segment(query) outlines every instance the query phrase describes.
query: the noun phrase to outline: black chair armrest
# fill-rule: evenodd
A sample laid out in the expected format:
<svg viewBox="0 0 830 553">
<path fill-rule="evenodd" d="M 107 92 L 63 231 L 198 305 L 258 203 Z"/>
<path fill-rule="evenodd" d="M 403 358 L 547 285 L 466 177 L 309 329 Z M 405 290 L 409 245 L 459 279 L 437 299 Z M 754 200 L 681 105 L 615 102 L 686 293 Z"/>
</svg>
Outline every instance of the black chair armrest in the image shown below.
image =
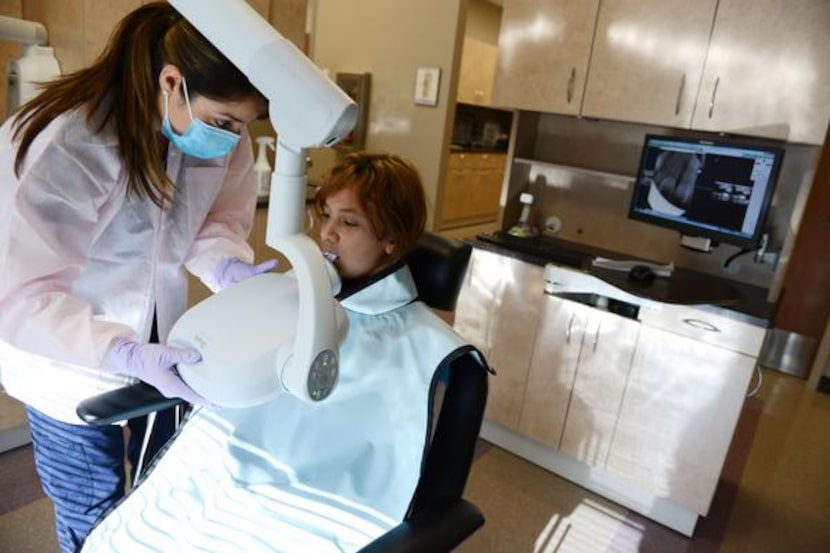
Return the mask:
<svg viewBox="0 0 830 553">
<path fill-rule="evenodd" d="M 102 426 L 120 422 L 186 403 L 182 398 L 168 398 L 164 396 L 154 388 L 142 382 L 114 390 L 88 398 L 80 403 L 76 409 L 78 416 L 87 423 L 93 426 Z"/>
<path fill-rule="evenodd" d="M 450 552 L 484 524 L 484 518 L 479 508 L 465 500 L 461 500 L 446 507 L 433 509 L 418 514 L 403 522 L 361 549 L 359 553 L 379 553 L 383 552 L 408 553 L 421 553 L 426 552 L 435 553 Z"/>
</svg>

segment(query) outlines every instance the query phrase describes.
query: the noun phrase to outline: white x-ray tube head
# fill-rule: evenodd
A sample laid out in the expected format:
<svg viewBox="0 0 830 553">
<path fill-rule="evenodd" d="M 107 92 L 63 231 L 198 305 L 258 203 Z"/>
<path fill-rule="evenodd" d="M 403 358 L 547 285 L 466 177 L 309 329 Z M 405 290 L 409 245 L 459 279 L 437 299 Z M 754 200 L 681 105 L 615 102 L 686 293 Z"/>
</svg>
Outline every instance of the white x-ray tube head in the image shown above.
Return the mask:
<svg viewBox="0 0 830 553">
<path fill-rule="evenodd" d="M 278 32 L 243 0 L 171 0 L 171 4 L 235 65 L 244 73 L 255 87 L 269 100 L 271 121 L 281 143 L 294 150 L 334 145 L 352 130 L 357 118 L 357 105 L 295 46 Z"/>
<path fill-rule="evenodd" d="M 283 387 L 301 399 L 312 401 L 324 399 L 332 390 L 332 370 L 336 378 L 338 364 L 337 345 L 340 335 L 331 279 L 321 252 L 313 240 L 304 233 L 306 148 L 332 146 L 350 132 L 357 121 L 357 105 L 296 47 L 281 35 L 243 0 L 170 0 L 171 4 L 235 65 L 239 68 L 269 101 L 270 119 L 278 135 L 277 152 L 269 202 L 266 242 L 286 256 L 296 273 L 299 290 L 299 307 L 295 344 L 289 356 L 282 350 L 275 360 L 277 374 Z M 244 317 L 244 304 L 236 307 L 229 305 L 228 310 L 236 309 L 240 317 Z"/>
</svg>

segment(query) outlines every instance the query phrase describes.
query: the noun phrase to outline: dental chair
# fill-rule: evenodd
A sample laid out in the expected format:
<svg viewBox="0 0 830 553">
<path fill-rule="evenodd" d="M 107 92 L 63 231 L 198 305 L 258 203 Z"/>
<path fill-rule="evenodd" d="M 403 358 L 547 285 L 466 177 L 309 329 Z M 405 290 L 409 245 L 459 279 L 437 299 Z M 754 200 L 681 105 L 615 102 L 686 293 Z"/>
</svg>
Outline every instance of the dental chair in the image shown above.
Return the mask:
<svg viewBox="0 0 830 553">
<path fill-rule="evenodd" d="M 433 399 L 433 411 L 435 418 L 429 448 L 425 455 L 419 480 L 407 513 L 401 523 L 362 549 L 363 553 L 396 552 L 449 552 L 483 525 L 484 517 L 477 507 L 462 497 L 472 463 L 487 396 L 487 368 L 462 366 L 460 370 L 449 370 L 440 400 Z M 426 233 L 407 261 L 414 278 L 420 299 L 434 310 L 453 311 L 463 281 L 471 249 L 460 241 Z M 76 410 L 83 420 L 92 425 L 107 425 L 138 416 L 148 415 L 165 408 L 183 404 L 183 400 L 166 398 L 145 384 L 141 383 L 84 400 Z"/>
</svg>

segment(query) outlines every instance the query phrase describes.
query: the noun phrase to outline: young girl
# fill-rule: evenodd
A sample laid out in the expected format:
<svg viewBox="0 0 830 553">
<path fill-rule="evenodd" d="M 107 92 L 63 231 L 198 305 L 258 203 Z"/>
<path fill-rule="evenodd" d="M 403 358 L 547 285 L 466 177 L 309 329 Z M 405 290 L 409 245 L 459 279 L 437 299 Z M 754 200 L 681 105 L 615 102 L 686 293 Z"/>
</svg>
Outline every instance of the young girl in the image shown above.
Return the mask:
<svg viewBox="0 0 830 553">
<path fill-rule="evenodd" d="M 0 129 L 0 364 L 4 389 L 25 404 L 31 427 L 36 464 L 44 489 L 54 502 L 61 550 L 74 551 L 95 519 L 123 495 L 125 472 L 122 428 L 116 426 L 100 429 L 83 426 L 74 409 L 81 400 L 140 378 L 166 395 L 199 401 L 172 369 L 178 361 L 197 362 L 200 353 L 162 346 L 169 329 L 186 307 L 186 282 L 183 266 L 216 290 L 273 266 L 250 266 L 254 254 L 246 242 L 256 204 L 251 145 L 244 125 L 267 115 L 267 101 L 240 72 L 166 2 L 151 2 L 131 13 L 118 26 L 101 56 L 92 66 L 47 84 L 41 94 L 20 109 Z M 132 439 L 140 442 L 140 421 L 131 421 Z"/>
<path fill-rule="evenodd" d="M 426 216 L 425 198 L 417 170 L 397 156 L 356 153 L 345 157 L 315 199 L 322 222 L 319 241 L 326 257 L 332 260 L 344 284 L 338 297 L 348 317 L 348 330 L 340 345 L 340 381 L 329 398 L 311 405 L 285 393 L 260 406 L 243 409 L 202 409 L 193 416 L 139 486 L 96 527 L 85 544 L 84 551 L 244 551 L 248 552 L 301 551 L 330 552 L 356 551 L 403 520 L 417 485 L 430 437 L 431 398 L 442 369 L 485 370 L 483 360 L 418 298 L 406 258 L 423 233 Z"/>
</svg>

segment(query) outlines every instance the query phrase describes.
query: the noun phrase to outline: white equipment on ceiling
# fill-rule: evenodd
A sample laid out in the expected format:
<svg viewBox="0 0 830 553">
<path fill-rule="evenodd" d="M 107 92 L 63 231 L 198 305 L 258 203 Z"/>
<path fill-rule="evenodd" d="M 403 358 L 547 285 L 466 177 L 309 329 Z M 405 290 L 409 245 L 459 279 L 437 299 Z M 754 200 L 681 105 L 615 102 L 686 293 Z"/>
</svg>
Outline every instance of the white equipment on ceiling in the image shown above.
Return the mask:
<svg viewBox="0 0 830 553">
<path fill-rule="evenodd" d="M 6 116 L 10 116 L 17 108 L 35 96 L 39 91 L 39 83 L 50 81 L 62 75 L 58 61 L 55 57 L 53 48 L 47 45 L 47 29 L 40 23 L 0 15 L 0 40 L 5 40 L 23 43 L 22 56 L 10 62 L 7 69 L 7 95 Z"/>
</svg>

